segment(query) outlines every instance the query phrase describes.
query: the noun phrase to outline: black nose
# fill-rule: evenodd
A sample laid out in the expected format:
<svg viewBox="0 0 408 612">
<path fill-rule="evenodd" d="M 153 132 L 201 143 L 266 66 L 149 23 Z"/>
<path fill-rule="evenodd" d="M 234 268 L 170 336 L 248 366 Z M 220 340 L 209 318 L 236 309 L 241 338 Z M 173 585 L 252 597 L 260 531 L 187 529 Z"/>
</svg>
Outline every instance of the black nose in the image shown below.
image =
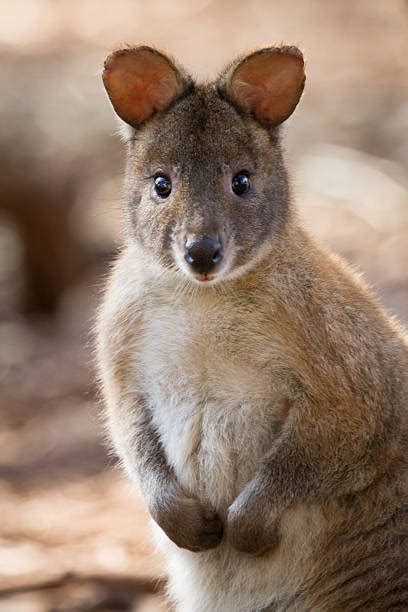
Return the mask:
<svg viewBox="0 0 408 612">
<path fill-rule="evenodd" d="M 203 274 L 209 273 L 221 260 L 223 256 L 223 252 L 222 245 L 219 240 L 210 238 L 205 238 L 185 244 L 185 259 L 190 266 L 197 272 Z"/>
</svg>

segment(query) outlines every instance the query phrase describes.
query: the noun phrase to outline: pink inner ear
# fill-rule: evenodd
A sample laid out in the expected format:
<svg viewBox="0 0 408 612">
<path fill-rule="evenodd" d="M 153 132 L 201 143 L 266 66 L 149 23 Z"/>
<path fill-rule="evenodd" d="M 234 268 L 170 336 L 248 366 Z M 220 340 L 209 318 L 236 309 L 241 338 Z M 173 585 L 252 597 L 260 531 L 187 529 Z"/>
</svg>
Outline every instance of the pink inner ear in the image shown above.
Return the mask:
<svg viewBox="0 0 408 612">
<path fill-rule="evenodd" d="M 155 112 L 167 108 L 182 92 L 182 84 L 181 79 L 176 71 L 165 57 L 149 49 L 125 49 L 112 54 L 105 63 L 103 78 L 104 84 L 113 106 L 118 115 L 125 121 L 132 125 L 136 125 L 146 120 Z"/>
<path fill-rule="evenodd" d="M 230 87 L 234 101 L 244 110 L 254 114 L 260 121 L 277 125 L 286 119 L 292 113 L 296 106 L 303 90 L 305 77 L 303 59 L 300 53 L 283 52 L 278 49 L 271 49 L 270 51 L 255 53 L 240 64 L 233 74 Z"/>
</svg>

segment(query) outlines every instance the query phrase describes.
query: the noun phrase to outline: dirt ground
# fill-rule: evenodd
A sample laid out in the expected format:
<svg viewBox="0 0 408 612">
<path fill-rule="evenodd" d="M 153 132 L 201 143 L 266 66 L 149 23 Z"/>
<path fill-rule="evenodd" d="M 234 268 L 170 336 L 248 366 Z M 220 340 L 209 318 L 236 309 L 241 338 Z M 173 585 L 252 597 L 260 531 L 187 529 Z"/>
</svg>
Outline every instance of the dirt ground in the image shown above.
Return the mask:
<svg viewBox="0 0 408 612">
<path fill-rule="evenodd" d="M 308 79 L 304 100 L 287 128 L 287 157 L 293 176 L 293 193 L 304 222 L 313 234 L 362 270 L 389 310 L 408 323 L 408 5 L 405 1 L 375 2 L 364 0 L 327 3 L 323 0 L 275 1 L 149 1 L 80 1 L 17 0 L 0 2 L 0 41 L 3 90 L 0 103 L 0 149 L 3 166 L 0 189 L 0 612 L 66 612 L 164 610 L 162 564 L 150 541 L 147 512 L 136 491 L 124 480 L 103 440 L 103 429 L 93 365 L 92 325 L 107 266 L 120 239 L 120 190 L 123 162 L 122 146 L 114 136 L 116 125 L 97 75 L 106 53 L 123 40 L 149 42 L 172 51 L 194 73 L 204 77 L 222 68 L 223 64 L 246 49 L 275 41 L 298 42 L 306 52 Z M 48 233 L 58 232 L 60 210 L 68 211 L 66 259 L 82 254 L 76 261 L 78 273 L 68 275 L 64 285 L 55 284 L 52 302 L 36 301 L 37 309 L 27 309 L 24 235 L 19 232 L 18 206 L 31 207 L 33 192 L 57 213 Z M 43 262 L 54 262 L 45 236 L 40 242 Z M 35 295 L 40 282 L 29 285 Z"/>
</svg>

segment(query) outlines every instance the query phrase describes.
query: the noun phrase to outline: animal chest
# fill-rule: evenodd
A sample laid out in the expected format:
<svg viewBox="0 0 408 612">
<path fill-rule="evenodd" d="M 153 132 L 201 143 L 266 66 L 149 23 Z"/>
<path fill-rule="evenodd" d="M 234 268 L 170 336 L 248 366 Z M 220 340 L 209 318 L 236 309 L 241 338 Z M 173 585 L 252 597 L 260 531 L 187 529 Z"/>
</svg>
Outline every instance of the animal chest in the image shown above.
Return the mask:
<svg viewBox="0 0 408 612">
<path fill-rule="evenodd" d="M 273 350 L 273 339 L 264 333 L 258 314 L 223 303 L 202 300 L 199 304 L 189 302 L 173 305 L 159 300 L 150 304 L 145 314 L 142 334 L 141 365 L 143 393 L 147 399 L 168 460 L 182 485 L 190 494 L 208 500 L 221 510 L 227 507 L 255 472 L 260 460 L 270 447 L 280 428 L 285 415 L 288 397 L 287 382 L 282 374 L 282 365 Z"/>
</svg>

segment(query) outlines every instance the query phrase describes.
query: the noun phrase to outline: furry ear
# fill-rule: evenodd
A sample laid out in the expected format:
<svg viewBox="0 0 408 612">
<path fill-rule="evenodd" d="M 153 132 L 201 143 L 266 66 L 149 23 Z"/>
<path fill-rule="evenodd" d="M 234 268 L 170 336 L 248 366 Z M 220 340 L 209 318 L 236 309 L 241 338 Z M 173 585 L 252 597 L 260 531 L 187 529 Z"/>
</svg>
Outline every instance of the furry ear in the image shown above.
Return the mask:
<svg viewBox="0 0 408 612">
<path fill-rule="evenodd" d="M 186 75 L 167 57 L 155 49 L 145 46 L 133 48 L 126 48 L 118 50 L 109 55 L 105 61 L 102 77 L 104 85 L 114 109 L 120 118 L 135 128 L 150 117 L 156 112 L 165 110 L 176 100 L 186 93 L 193 85 L 191 78 Z"/>
<path fill-rule="evenodd" d="M 293 112 L 301 96 L 305 81 L 304 63 L 303 56 L 300 50 L 293 46 L 282 46 L 265 48 L 255 52 L 237 61 L 227 68 L 218 85 L 220 92 L 243 112 L 253 115 L 261 123 L 271 126 L 275 126 L 286 120 Z"/>
</svg>

